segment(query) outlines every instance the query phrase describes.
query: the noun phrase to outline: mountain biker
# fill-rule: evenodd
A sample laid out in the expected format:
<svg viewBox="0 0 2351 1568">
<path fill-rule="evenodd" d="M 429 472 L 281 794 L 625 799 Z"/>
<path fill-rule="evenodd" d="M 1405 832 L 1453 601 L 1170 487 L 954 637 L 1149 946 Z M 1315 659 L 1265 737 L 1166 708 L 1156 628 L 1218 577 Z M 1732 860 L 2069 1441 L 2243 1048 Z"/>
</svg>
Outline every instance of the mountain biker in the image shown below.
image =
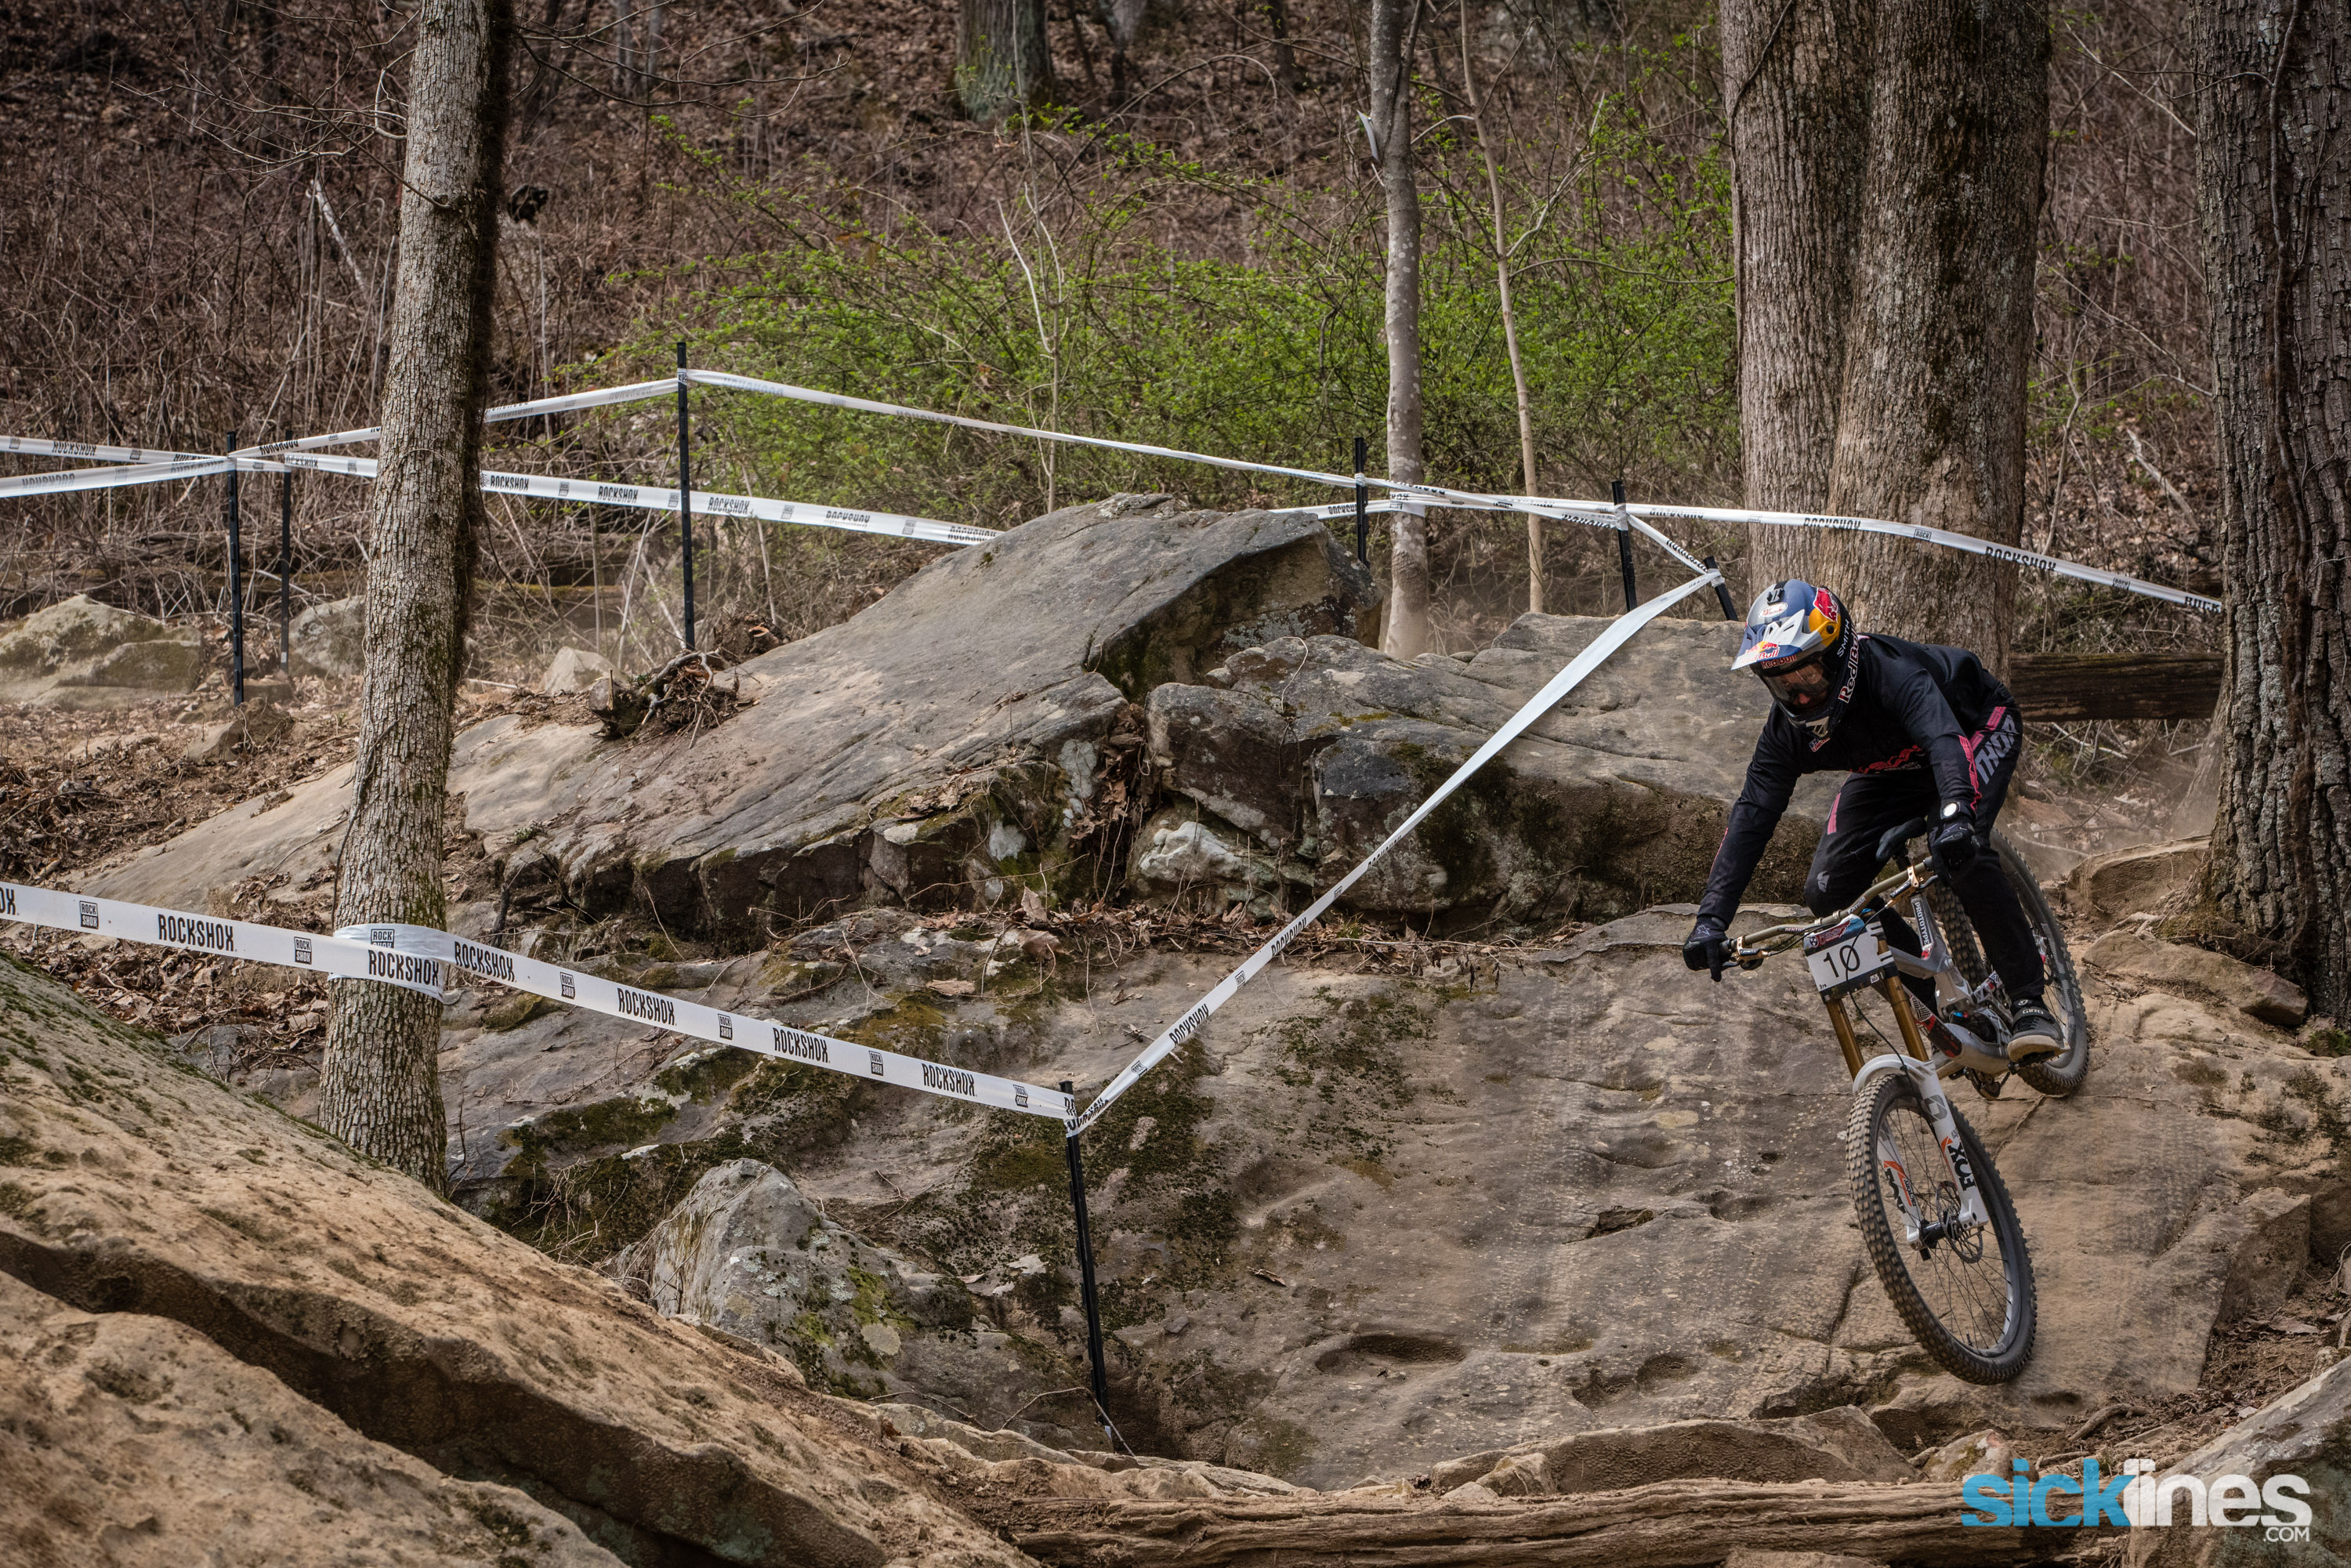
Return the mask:
<svg viewBox="0 0 2351 1568">
<path fill-rule="evenodd" d="M 2021 718 L 2007 689 L 1967 650 L 1860 632 L 1833 591 L 1791 578 L 1766 588 L 1750 607 L 1734 668 L 1754 668 L 1774 701 L 1716 856 L 1697 920 L 1683 947 L 1686 964 L 1719 980 L 1731 951 L 1726 926 L 1802 775 L 1834 769 L 1849 773 L 1834 800 L 1804 884 L 1805 902 L 1817 915 L 1844 907 L 1875 879 L 1879 835 L 1913 818 L 1928 817 L 1931 843 L 2011 1001 L 2008 1057 L 2020 1061 L 2062 1050 L 2064 1035 L 2044 1003 L 2044 967 L 2022 910 L 1984 838 L 2002 803 L 2021 750 Z M 1889 906 L 1881 920 L 1889 944 L 1917 956 L 1919 938 L 1907 921 Z M 1906 976 L 1905 982 L 1933 1013 L 1933 980 Z"/>
</svg>

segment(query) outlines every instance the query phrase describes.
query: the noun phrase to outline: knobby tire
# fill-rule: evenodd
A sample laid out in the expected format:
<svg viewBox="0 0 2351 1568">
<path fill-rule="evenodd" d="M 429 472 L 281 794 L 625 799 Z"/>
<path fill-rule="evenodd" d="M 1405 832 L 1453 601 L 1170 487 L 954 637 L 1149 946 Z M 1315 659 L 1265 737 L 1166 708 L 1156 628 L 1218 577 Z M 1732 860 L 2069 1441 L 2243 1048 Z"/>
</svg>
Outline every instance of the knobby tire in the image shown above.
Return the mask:
<svg viewBox="0 0 2351 1568">
<path fill-rule="evenodd" d="M 1970 1344 L 1957 1334 L 1923 1294 L 1911 1270 L 1905 1235 L 1887 1216 L 1877 1155 L 1879 1134 L 1890 1117 L 1914 1117 L 1924 1130 L 1928 1148 L 1934 1148 L 1932 1127 L 1915 1087 L 1905 1073 L 1879 1077 L 1856 1096 L 1846 1131 L 1846 1162 L 1856 1213 L 1869 1260 L 1895 1309 L 1921 1347 L 1943 1368 L 1970 1384 L 1997 1384 L 2016 1378 L 2030 1359 L 2036 1330 L 2036 1303 L 2031 1266 L 2022 1228 L 2003 1182 L 1966 1118 L 1951 1107 L 1961 1145 L 1974 1170 L 1991 1223 L 1986 1228 L 1999 1246 L 2004 1292 L 2001 1330 L 1990 1345 Z M 1950 1173 L 1938 1154 L 1930 1166 L 1934 1181 L 1949 1182 Z"/>
</svg>

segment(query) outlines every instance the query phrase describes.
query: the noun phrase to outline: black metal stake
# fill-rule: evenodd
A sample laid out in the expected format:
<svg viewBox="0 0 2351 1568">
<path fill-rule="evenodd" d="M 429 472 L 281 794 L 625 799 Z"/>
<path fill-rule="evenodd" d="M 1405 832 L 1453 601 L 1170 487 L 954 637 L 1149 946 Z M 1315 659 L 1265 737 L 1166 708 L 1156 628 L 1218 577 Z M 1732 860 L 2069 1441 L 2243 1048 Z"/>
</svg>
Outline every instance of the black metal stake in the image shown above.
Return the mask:
<svg viewBox="0 0 2351 1568">
<path fill-rule="evenodd" d="M 1714 591 L 1726 621 L 1733 621 L 1739 618 L 1726 583 L 1719 580 L 1714 585 Z M 1716 559 L 1712 556 L 1703 557 L 1703 563 L 1709 570 L 1718 570 Z"/>
<path fill-rule="evenodd" d="M 1065 1140 L 1075 1224 L 1075 1240 L 1080 1267 L 1081 1304 L 1086 1321 L 1091 1387 L 1099 1419 L 1115 1451 L 1120 1443 L 1107 1408 L 1107 1383 L 1104 1350 L 1086 1204 L 1084 1176 L 1079 1136 L 1073 1130 Z M 1074 1082 L 1063 1080 L 1060 1087 L 1065 1094 L 1075 1095 Z"/>
<path fill-rule="evenodd" d="M 1354 439 L 1355 501 L 1355 525 L 1356 552 L 1359 563 L 1368 564 L 1368 489 L 1366 481 L 1367 443 L 1365 438 L 1359 436 Z"/>
<path fill-rule="evenodd" d="M 677 345 L 677 366 L 680 372 L 677 386 L 679 513 L 681 525 L 684 596 L 683 633 L 686 651 L 691 652 L 695 648 L 694 601 L 694 549 L 691 527 L 688 402 L 688 386 L 684 375 L 687 361 L 687 344 L 680 340 Z"/>
<path fill-rule="evenodd" d="M 293 569 L 291 548 L 292 490 L 289 471 L 281 476 L 281 534 L 278 567 L 281 607 L 281 672 L 291 682 L 290 626 L 292 613 L 290 580 Z"/>
<path fill-rule="evenodd" d="M 1617 532 L 1619 559 L 1626 612 L 1637 609 L 1638 601 L 1632 547 L 1629 513 L 1625 511 L 1626 494 L 1624 481 L 1620 478 L 1612 482 L 1612 500 L 1620 512 Z"/>
<path fill-rule="evenodd" d="M 238 503 L 239 478 L 232 462 L 226 473 L 225 517 L 228 545 L 227 578 L 231 623 L 231 654 L 230 685 L 233 706 L 242 706 L 245 697 L 244 611 L 242 597 L 241 543 Z M 233 431 L 225 437 L 225 452 L 233 453 L 235 448 L 235 436 Z"/>
</svg>

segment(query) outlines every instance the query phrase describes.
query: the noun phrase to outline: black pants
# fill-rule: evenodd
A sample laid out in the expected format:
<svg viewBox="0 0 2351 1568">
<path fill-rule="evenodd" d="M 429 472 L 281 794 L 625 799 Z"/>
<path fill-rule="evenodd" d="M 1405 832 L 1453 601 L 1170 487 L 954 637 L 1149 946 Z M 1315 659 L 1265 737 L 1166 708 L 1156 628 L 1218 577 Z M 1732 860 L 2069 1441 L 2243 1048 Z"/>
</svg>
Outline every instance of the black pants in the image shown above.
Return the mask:
<svg viewBox="0 0 2351 1568">
<path fill-rule="evenodd" d="M 1980 851 L 1967 873 L 1954 879 L 1954 888 L 2011 1001 L 2041 998 L 2045 984 L 2041 956 L 2021 905 L 1986 838 L 2002 804 L 2021 751 L 2021 724 L 2012 708 L 1996 708 L 1980 729 L 1965 739 L 1975 792 L 1973 810 Z M 1835 799 L 1805 883 L 1806 902 L 1815 914 L 1824 915 L 1847 904 L 1867 886 L 1878 871 L 1876 842 L 1886 830 L 1914 818 L 1928 818 L 1930 831 L 1940 806 L 1930 770 L 1924 767 L 1850 775 Z M 1889 944 L 1914 956 L 1919 953 L 1918 936 L 1907 920 L 1889 908 L 1883 922 Z M 1914 993 L 1932 1003 L 1934 987 L 1928 981 L 1905 976 Z"/>
</svg>

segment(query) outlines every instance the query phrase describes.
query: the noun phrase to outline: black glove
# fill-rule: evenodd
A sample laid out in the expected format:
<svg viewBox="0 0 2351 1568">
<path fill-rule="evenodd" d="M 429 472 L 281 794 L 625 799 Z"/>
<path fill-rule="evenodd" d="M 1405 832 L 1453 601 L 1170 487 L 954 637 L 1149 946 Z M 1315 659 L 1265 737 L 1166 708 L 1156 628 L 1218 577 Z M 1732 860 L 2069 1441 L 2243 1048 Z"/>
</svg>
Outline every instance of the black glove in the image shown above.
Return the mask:
<svg viewBox="0 0 2351 1568">
<path fill-rule="evenodd" d="M 1974 862 L 1979 848 L 1974 821 L 1967 810 L 1954 803 L 1946 806 L 1932 832 L 1929 841 L 1930 852 L 1949 876 L 1961 874 Z"/>
<path fill-rule="evenodd" d="M 1713 916 L 1701 915 L 1696 922 L 1682 948 L 1686 965 L 1692 971 L 1708 970 L 1718 984 L 1726 966 L 1731 961 L 1730 948 L 1724 924 Z"/>
</svg>

